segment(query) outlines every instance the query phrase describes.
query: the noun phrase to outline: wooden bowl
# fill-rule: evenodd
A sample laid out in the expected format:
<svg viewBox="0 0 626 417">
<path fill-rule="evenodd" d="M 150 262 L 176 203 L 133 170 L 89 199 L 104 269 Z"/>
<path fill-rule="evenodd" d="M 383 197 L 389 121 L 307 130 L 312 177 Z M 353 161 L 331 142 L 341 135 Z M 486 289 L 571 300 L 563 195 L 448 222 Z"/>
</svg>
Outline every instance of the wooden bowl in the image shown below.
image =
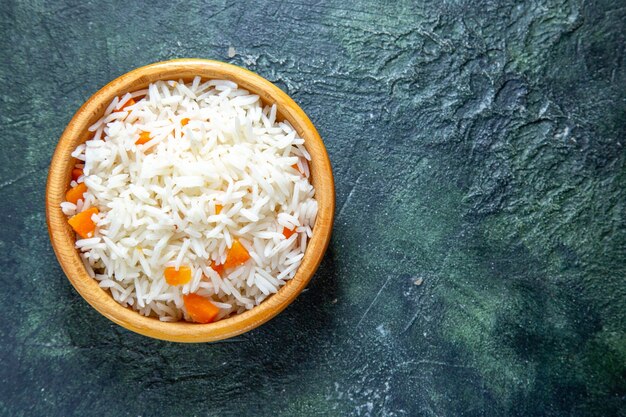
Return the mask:
<svg viewBox="0 0 626 417">
<path fill-rule="evenodd" d="M 107 318 L 128 329 L 149 337 L 180 342 L 208 342 L 232 337 L 250 330 L 268 321 L 288 306 L 306 286 L 320 263 L 330 239 L 334 213 L 335 197 L 333 176 L 329 159 L 323 143 L 316 129 L 301 108 L 284 92 L 267 80 L 243 68 L 216 61 L 196 59 L 181 59 L 152 64 L 129 72 L 112 81 L 92 96 L 76 113 L 61 136 L 51 162 L 46 191 L 46 214 L 51 242 L 61 266 L 73 286 L 88 303 Z M 279 291 L 251 310 L 214 323 L 200 324 L 185 322 L 162 322 L 155 318 L 142 316 L 138 312 L 120 305 L 88 275 L 75 246 L 75 235 L 60 208 L 70 183 L 71 171 L 75 162 L 70 153 L 91 136 L 87 128 L 99 119 L 112 99 L 125 93 L 145 88 L 150 83 L 158 80 L 181 79 L 188 81 L 199 75 L 204 79 L 224 79 L 233 81 L 241 87 L 259 95 L 265 103 L 277 105 L 277 120 L 288 120 L 305 142 L 305 147 L 311 155 L 311 177 L 319 207 L 313 235 L 295 277 L 287 282 Z"/>
</svg>

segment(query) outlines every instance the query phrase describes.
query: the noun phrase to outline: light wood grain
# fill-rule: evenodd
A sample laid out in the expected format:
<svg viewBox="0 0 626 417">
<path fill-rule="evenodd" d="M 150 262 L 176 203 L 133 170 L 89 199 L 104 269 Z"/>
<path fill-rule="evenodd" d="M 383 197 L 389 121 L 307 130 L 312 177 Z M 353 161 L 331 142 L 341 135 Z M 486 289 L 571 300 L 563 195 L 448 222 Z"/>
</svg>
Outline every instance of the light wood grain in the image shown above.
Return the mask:
<svg viewBox="0 0 626 417">
<path fill-rule="evenodd" d="M 269 320 L 288 306 L 307 285 L 321 261 L 330 239 L 334 214 L 335 199 L 334 182 L 329 158 L 320 136 L 307 116 L 289 96 L 267 80 L 245 69 L 221 62 L 197 59 L 182 59 L 157 63 L 136 69 L 112 81 L 91 97 L 76 113 L 61 136 L 50 165 L 46 194 L 46 211 L 50 238 L 57 257 L 70 282 L 86 301 L 102 314 L 114 322 L 128 329 L 150 337 L 179 342 L 208 342 L 232 337 L 253 329 Z M 211 324 L 198 324 L 185 322 L 165 323 L 153 318 L 145 317 L 134 311 L 119 304 L 88 275 L 74 246 L 75 237 L 60 206 L 70 182 L 71 170 L 76 161 L 70 156 L 76 146 L 91 137 L 87 128 L 101 117 L 106 107 L 115 96 L 145 88 L 150 83 L 158 80 L 181 79 L 188 81 L 199 75 L 204 79 L 227 79 L 260 96 L 265 103 L 276 103 L 278 120 L 288 120 L 305 141 L 305 145 L 312 158 L 311 175 L 319 208 L 313 235 L 301 264 L 294 278 L 286 283 L 278 292 L 253 309 L 241 314 Z"/>
</svg>

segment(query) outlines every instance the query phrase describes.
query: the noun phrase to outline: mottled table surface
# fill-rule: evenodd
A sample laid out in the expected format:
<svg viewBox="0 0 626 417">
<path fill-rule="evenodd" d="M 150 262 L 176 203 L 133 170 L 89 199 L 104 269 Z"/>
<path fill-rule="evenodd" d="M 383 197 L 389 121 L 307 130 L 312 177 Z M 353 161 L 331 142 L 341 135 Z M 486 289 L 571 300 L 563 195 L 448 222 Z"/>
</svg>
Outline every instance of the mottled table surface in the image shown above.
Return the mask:
<svg viewBox="0 0 626 417">
<path fill-rule="evenodd" d="M 626 4 L 622 1 L 471 2 L 467 1 L 187 2 L 7 1 L 0 3 L 0 143 L 0 284 L 0 414 L 4 416 L 261 416 L 599 416 L 626 415 L 626 150 Z M 336 177 L 337 207 L 333 238 L 322 265 L 306 290 L 284 313 L 260 328 L 225 342 L 183 345 L 148 339 L 115 326 L 88 306 L 65 279 L 49 243 L 44 212 L 44 194 L 48 163 L 61 132 L 78 107 L 105 83 L 137 66 L 177 57 L 208 57 L 247 67 L 274 82 L 292 96 L 315 122 L 328 148 Z"/>
</svg>

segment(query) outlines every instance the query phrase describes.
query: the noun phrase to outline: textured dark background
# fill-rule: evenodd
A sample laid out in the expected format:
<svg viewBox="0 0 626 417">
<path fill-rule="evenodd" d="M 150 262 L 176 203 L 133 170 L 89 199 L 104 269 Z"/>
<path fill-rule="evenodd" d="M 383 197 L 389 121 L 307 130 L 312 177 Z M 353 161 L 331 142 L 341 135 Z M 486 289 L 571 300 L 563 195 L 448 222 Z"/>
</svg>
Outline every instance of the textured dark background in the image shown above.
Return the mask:
<svg viewBox="0 0 626 417">
<path fill-rule="evenodd" d="M 2 0 L 0 8 L 0 156 L 0 414 L 8 416 L 224 416 L 247 415 L 302 416 L 601 416 L 626 415 L 626 152 L 626 3 L 622 1 L 476 1 L 344 1 L 172 2 L 28 1 Z M 105 83 L 137 66 L 177 57 L 206 57 L 243 65 L 276 83 L 296 100 L 315 122 L 329 150 L 337 184 L 337 213 L 332 244 L 309 288 L 282 314 L 258 330 L 215 344 L 182 345 L 147 339 L 116 326 L 90 308 L 71 287 L 59 267 L 48 240 L 44 212 L 44 192 L 48 163 L 60 134 L 77 108 Z"/>
</svg>

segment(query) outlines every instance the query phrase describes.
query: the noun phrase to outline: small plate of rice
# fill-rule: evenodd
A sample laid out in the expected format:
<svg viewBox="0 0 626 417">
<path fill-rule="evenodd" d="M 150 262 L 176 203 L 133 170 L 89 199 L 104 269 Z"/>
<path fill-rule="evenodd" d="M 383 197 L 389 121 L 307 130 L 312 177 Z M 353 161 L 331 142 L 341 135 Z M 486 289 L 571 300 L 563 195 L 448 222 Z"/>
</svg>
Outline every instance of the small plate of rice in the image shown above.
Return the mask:
<svg viewBox="0 0 626 417">
<path fill-rule="evenodd" d="M 321 260 L 330 237 L 334 207 L 334 189 L 330 164 L 323 143 L 306 115 L 290 98 L 268 81 L 239 67 L 207 60 L 178 60 L 155 64 L 128 73 L 101 89 L 78 111 L 63 134 L 52 161 L 48 182 L 47 211 L 52 244 L 67 276 L 84 298 L 103 314 L 127 328 L 149 336 L 176 341 L 211 341 L 239 334 L 268 320 L 288 305 L 306 285 Z"/>
</svg>

